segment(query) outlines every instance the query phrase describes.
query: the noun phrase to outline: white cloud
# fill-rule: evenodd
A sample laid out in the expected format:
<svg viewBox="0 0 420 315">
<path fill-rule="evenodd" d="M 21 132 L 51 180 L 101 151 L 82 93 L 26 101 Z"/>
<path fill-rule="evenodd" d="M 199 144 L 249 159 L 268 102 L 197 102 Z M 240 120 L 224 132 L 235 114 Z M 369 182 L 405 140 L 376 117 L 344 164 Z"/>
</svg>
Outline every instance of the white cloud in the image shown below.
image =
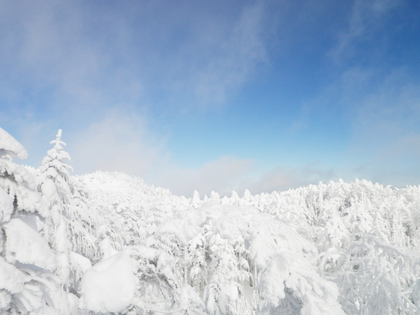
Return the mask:
<svg viewBox="0 0 420 315">
<path fill-rule="evenodd" d="M 209 195 L 213 191 L 217 192 L 222 195 L 228 194 L 233 190 L 241 189 L 244 185 L 245 179 L 252 167 L 253 161 L 244 159 L 239 159 L 227 156 L 223 156 L 216 160 L 207 163 L 201 167 L 196 169 L 184 169 L 171 165 L 163 166 L 156 182 L 161 186 L 169 189 L 174 193 L 191 197 L 195 189 L 200 193 L 202 198 L 205 194 Z"/>
<path fill-rule="evenodd" d="M 420 134 L 420 82 L 415 83 L 411 79 L 401 68 L 399 71 L 394 71 L 385 78 L 380 88 L 363 98 L 357 108 L 357 115 L 354 124 L 355 145 L 359 147 L 363 150 L 368 149 L 373 153 L 376 159 L 389 160 L 393 158 L 400 158 L 406 156 L 419 156 L 418 141 Z"/>
<path fill-rule="evenodd" d="M 420 155 L 420 84 L 409 84 L 404 71 L 393 72 L 383 80 L 382 84 L 368 95 L 358 94 L 357 81 L 370 80 L 372 75 L 357 70 L 344 75 L 334 96 L 340 98 L 343 103 L 354 103 L 358 105 L 347 109 L 347 113 L 352 127 L 351 146 L 346 155 L 346 159 L 339 168 L 324 168 L 317 164 L 294 168 L 279 167 L 265 174 L 257 180 L 252 180 L 251 175 L 254 171 L 254 161 L 225 156 L 194 169 L 182 168 L 175 164 L 165 146 L 165 142 L 150 131 L 147 119 L 132 112 L 115 108 L 78 135 L 69 141 L 69 151 L 73 157 L 73 165 L 77 173 L 82 173 L 97 170 L 121 171 L 143 177 L 149 183 L 170 189 L 175 194 L 190 196 L 194 190 L 198 190 L 202 196 L 213 191 L 229 195 L 233 189 L 240 193 L 247 188 L 253 193 L 279 191 L 337 179 L 352 180 L 357 177 L 388 184 L 400 185 L 418 183 L 419 172 L 415 171 L 419 167 Z M 358 156 L 363 156 L 362 165 Z"/>
<path fill-rule="evenodd" d="M 222 32 L 218 30 L 211 35 L 207 32 L 199 34 L 201 44 L 206 38 L 207 44 L 201 47 L 202 53 L 208 48 L 212 52 L 208 61 L 196 60 L 197 63 L 203 63 L 202 69 L 196 69 L 191 81 L 197 100 L 204 105 L 218 104 L 223 104 L 229 96 L 245 82 L 249 79 L 250 75 L 259 63 L 267 61 L 263 32 L 264 28 L 263 22 L 264 16 L 264 9 L 261 3 L 243 8 L 240 16 L 230 27 L 229 31 Z M 222 27 L 222 24 L 216 27 Z"/>
<path fill-rule="evenodd" d="M 154 102 L 173 109 L 223 105 L 229 96 L 249 79 L 256 66 L 265 60 L 264 24 L 265 12 L 262 4 L 243 4 L 239 6 L 226 6 L 228 12 L 221 14 L 212 3 L 193 3 L 185 1 L 176 4 L 128 1 L 114 7 L 78 1 L 62 1 L 58 3 L 49 0 L 34 2 L 19 0 L 0 2 L 1 11 L 0 38 L 2 45 L 0 65 L 3 70 L 0 78 L 2 97 L 12 104 L 25 104 L 25 111 L 37 111 L 39 106 L 78 117 L 90 115 L 99 109 L 123 103 L 133 104 Z"/>
<path fill-rule="evenodd" d="M 355 0 L 352 9 L 348 22 L 348 27 L 340 33 L 337 45 L 330 51 L 330 55 L 336 62 L 340 62 L 354 55 L 357 44 L 362 41 L 370 41 L 374 36 L 378 36 L 377 30 L 382 27 L 384 22 L 389 17 L 389 13 L 397 7 L 402 5 L 403 1 L 393 0 Z"/>
<path fill-rule="evenodd" d="M 142 113 L 144 109 L 167 116 L 184 109 L 216 107 L 224 104 L 228 98 L 248 80 L 257 66 L 266 60 L 264 34 L 266 15 L 263 3 L 246 2 L 235 5 L 220 6 L 210 2 L 181 1 L 176 3 L 148 1 L 125 1 L 114 6 L 80 1 L 11 1 L 0 0 L 0 39 L 2 46 L 0 53 L 0 105 L 5 104 L 0 122 L 11 116 L 17 131 L 33 148 L 28 148 L 30 157 L 36 156 L 40 160 L 58 128 L 62 128 L 77 174 L 99 169 L 124 171 L 141 176 L 153 173 L 160 160 L 170 166 L 161 138 L 151 132 Z M 228 163 L 235 170 L 234 162 L 221 159 L 220 167 Z M 193 176 L 204 178 L 206 167 Z M 214 189 L 226 189 L 223 183 L 216 183 Z"/>
<path fill-rule="evenodd" d="M 75 135 L 68 135 L 69 151 L 72 157 L 72 164 L 77 174 L 91 172 L 98 170 L 109 171 L 119 171 L 138 176 L 145 177 L 163 162 L 164 158 L 163 148 L 164 142 L 149 131 L 146 119 L 132 112 L 115 108 L 93 123 L 86 130 L 81 130 Z M 66 141 L 65 137 L 62 138 Z"/>
<path fill-rule="evenodd" d="M 81 131 L 75 136 L 64 134 L 63 138 L 69 145 L 68 150 L 73 158 L 71 163 L 78 174 L 99 170 L 110 171 L 120 171 L 144 178 L 147 183 L 170 189 L 172 193 L 191 197 L 195 189 L 203 196 L 215 191 L 222 195 L 230 195 L 232 190 L 242 193 L 246 189 L 250 189 L 252 193 L 280 191 L 316 183 L 322 181 L 326 182 L 337 177 L 332 170 L 327 170 L 315 165 L 291 169 L 277 168 L 265 174 L 257 180 L 253 180 L 251 175 L 255 172 L 254 161 L 249 159 L 240 159 L 229 156 L 223 156 L 196 168 L 181 168 L 170 157 L 170 152 L 166 151 L 165 142 L 157 137 L 149 130 L 146 118 L 124 111 L 113 109 L 100 119 L 93 123 L 85 130 Z"/>
<path fill-rule="evenodd" d="M 96 111 L 103 106 L 108 107 L 127 100 L 131 102 L 138 100 L 141 90 L 141 85 L 131 72 L 112 66 L 113 57 L 109 50 L 104 49 L 100 36 L 96 38 L 92 32 L 91 17 L 82 4 L 76 1 L 64 1 L 57 3 L 53 1 L 19 1 L 9 2 L 5 1 L 1 3 L 2 9 L 2 24 L 0 28 L 0 36 L 5 48 L 1 54 L 1 65 L 4 70 L 0 76 L 3 88 L 2 92 L 4 98 L 13 105 L 20 106 L 23 112 L 45 110 L 49 111 L 50 115 L 63 114 L 81 117 Z"/>
<path fill-rule="evenodd" d="M 179 167 L 170 157 L 170 152 L 166 151 L 165 140 L 156 136 L 149 128 L 147 118 L 134 113 L 114 108 L 105 115 L 94 122 L 85 130 L 80 130 L 77 135 L 66 134 L 64 129 L 63 140 L 69 145 L 66 149 L 72 156 L 71 164 L 78 175 L 98 170 L 109 171 L 119 171 L 144 178 L 147 183 L 170 189 L 173 193 L 182 195 L 191 196 L 195 189 L 203 195 L 215 191 L 224 194 L 243 186 L 244 178 L 251 169 L 252 161 L 238 159 L 231 157 L 223 157 L 207 163 L 196 169 L 187 169 Z"/>
<path fill-rule="evenodd" d="M 338 126 L 336 131 L 339 135 L 341 152 L 336 152 L 337 148 L 331 148 L 332 152 L 341 158 L 336 159 L 334 168 L 337 175 L 345 180 L 366 179 L 385 184 L 395 185 L 414 184 L 420 184 L 420 81 L 410 74 L 410 69 L 398 68 L 392 70 L 358 67 L 354 67 L 342 72 L 341 76 L 315 98 L 303 106 L 302 110 L 301 121 L 296 122 L 297 127 L 304 128 L 307 133 L 321 125 L 318 121 L 330 121 Z M 337 137 L 336 133 L 332 134 L 332 138 Z"/>
<path fill-rule="evenodd" d="M 390 184 L 408 184 L 419 183 L 420 167 L 420 148 L 419 144 L 420 132 L 420 81 L 414 78 L 403 68 L 397 68 L 385 74 L 379 79 L 380 73 L 375 73 L 377 83 L 368 85 L 370 89 L 352 99 L 354 105 L 348 114 L 352 116 L 352 141 L 349 152 L 353 155 L 364 154 L 367 165 L 371 170 L 373 180 Z"/>
<path fill-rule="evenodd" d="M 282 167 L 278 167 L 265 174 L 257 181 L 250 184 L 247 188 L 254 194 L 263 192 L 282 191 L 309 185 L 310 184 L 317 184 L 320 182 L 327 182 L 338 179 L 335 173 L 332 169 L 325 169 L 315 164 L 291 169 L 287 169 Z"/>
</svg>

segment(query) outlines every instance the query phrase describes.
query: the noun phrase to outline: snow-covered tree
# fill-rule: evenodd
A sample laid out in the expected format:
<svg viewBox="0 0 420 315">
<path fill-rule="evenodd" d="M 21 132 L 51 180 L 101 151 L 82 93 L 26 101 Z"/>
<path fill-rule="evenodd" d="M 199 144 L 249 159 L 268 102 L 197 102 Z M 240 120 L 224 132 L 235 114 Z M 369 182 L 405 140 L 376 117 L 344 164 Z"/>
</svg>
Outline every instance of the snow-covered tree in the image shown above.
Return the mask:
<svg viewBox="0 0 420 315">
<path fill-rule="evenodd" d="M 40 227 L 51 226 L 51 219 L 48 209 L 36 189 L 35 181 L 31 174 L 23 167 L 11 161 L 13 157 L 26 158 L 27 154 L 23 146 L 0 127 L 0 263 L 0 314 L 68 314 L 68 306 L 64 292 L 60 287 L 60 281 L 55 273 L 57 265 L 56 258 L 46 239 L 39 234 Z"/>
<path fill-rule="evenodd" d="M 218 234 L 212 234 L 211 230 L 207 232 L 209 255 L 210 262 L 207 268 L 210 275 L 208 283 L 204 288 L 203 295 L 203 299 L 205 303 L 208 314 L 231 314 L 238 313 L 245 314 L 252 310 L 252 305 L 247 298 L 243 284 L 247 282 L 250 277 L 249 270 L 240 264 L 240 256 L 235 251 L 235 247 L 230 244 L 228 239 L 224 239 Z"/>
<path fill-rule="evenodd" d="M 336 274 L 336 280 L 340 285 L 341 295 L 340 299 L 344 309 L 349 314 L 370 314 L 374 315 L 387 314 L 418 314 L 419 310 L 413 303 L 410 290 L 419 274 L 419 267 L 412 255 L 404 252 L 380 239 L 374 235 L 364 235 L 361 239 L 351 244 L 345 256 L 345 259 L 340 269 Z"/>
<path fill-rule="evenodd" d="M 194 208 L 198 208 L 202 203 L 200 199 L 200 195 L 199 195 L 198 191 L 195 190 L 193 194 L 193 196 L 191 200 L 191 204 Z"/>
<path fill-rule="evenodd" d="M 58 258 L 58 274 L 71 292 L 77 293 L 77 287 L 85 268 L 89 265 L 88 261 L 94 261 L 98 252 L 95 235 L 96 219 L 88 207 L 85 193 L 79 183 L 68 173 L 73 168 L 66 162 L 70 160 L 70 156 L 63 148 L 66 144 L 61 140 L 62 132 L 63 131 L 59 130 L 54 141 L 50 142 L 55 146 L 47 152 L 47 156 L 42 160 L 42 165 L 39 169 L 38 182 L 38 190 L 41 194 L 50 211 L 53 223 L 53 228 L 46 232 L 49 236 L 49 240 L 54 251 Z"/>
<path fill-rule="evenodd" d="M 418 272 L 419 252 L 416 246 L 420 239 L 420 187 L 397 189 L 361 180 L 350 183 L 341 181 L 309 186 L 283 192 L 264 193 L 253 197 L 248 190 L 243 198 L 212 195 L 201 200 L 197 192 L 192 199 L 180 198 L 156 187 L 147 186 L 140 180 L 122 174 L 102 173 L 83 176 L 82 180 L 88 184 L 91 198 L 95 200 L 95 207 L 105 219 L 102 223 L 112 227 L 115 234 L 121 236 L 129 250 L 131 261 L 135 285 L 133 297 L 120 311 L 126 314 L 171 312 L 175 314 L 193 314 L 202 312 L 216 314 L 343 314 L 342 307 L 347 314 L 374 314 L 375 307 L 385 313 L 416 314 L 420 289 L 411 289 L 419 276 Z M 94 305 L 89 296 L 85 296 L 86 305 Z M 185 298 L 185 292 L 189 292 L 191 299 Z M 386 299 L 379 307 L 377 302 Z M 122 256 L 120 252 L 112 259 Z"/>
</svg>

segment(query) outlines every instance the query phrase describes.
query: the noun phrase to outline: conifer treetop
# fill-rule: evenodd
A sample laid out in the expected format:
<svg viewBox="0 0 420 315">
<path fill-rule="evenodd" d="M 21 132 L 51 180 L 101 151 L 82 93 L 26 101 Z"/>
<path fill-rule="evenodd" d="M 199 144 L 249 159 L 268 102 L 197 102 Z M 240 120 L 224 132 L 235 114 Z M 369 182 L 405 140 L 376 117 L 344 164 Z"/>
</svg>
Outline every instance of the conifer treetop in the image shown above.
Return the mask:
<svg viewBox="0 0 420 315">
<path fill-rule="evenodd" d="M 63 149 L 63 146 L 66 146 L 66 143 L 61 140 L 62 132 L 61 128 L 60 130 L 59 128 L 56 137 L 56 139 L 51 141 L 50 144 L 54 144 L 55 145 L 54 148 L 59 149 Z"/>
</svg>

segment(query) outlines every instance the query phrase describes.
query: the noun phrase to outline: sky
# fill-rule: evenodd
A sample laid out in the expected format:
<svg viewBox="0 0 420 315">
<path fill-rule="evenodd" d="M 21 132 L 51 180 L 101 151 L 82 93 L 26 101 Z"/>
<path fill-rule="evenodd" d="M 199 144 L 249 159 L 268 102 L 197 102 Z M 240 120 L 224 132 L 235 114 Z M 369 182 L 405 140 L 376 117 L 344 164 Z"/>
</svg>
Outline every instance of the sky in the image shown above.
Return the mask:
<svg viewBox="0 0 420 315">
<path fill-rule="evenodd" d="M 195 189 L 203 196 L 213 191 L 229 195 L 233 189 L 241 194 L 247 188 L 253 193 L 277 191 L 341 179 L 351 182 L 357 178 L 399 187 L 420 184 L 420 2 L 412 0 L 264 0 L 258 1 L 128 0 L 124 1 L 40 0 L 0 0 L 0 126 L 17 139 L 28 150 L 29 158 L 18 163 L 39 167 L 58 130 L 62 128 L 75 176 L 96 171 L 119 171 L 141 177 L 149 184 L 170 189 L 175 194 L 191 196 Z"/>
</svg>

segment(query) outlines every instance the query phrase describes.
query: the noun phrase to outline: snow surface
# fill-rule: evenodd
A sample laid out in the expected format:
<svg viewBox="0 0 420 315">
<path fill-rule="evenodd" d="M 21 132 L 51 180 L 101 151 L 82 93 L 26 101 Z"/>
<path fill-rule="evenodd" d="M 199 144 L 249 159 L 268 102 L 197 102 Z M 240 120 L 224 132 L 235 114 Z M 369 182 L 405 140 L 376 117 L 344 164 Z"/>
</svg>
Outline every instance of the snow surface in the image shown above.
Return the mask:
<svg viewBox="0 0 420 315">
<path fill-rule="evenodd" d="M 15 139 L 8 133 L 3 129 L 0 126 L 0 157 L 4 156 L 17 157 L 21 159 L 26 159 L 28 155 L 27 152 L 23 146 Z"/>
<path fill-rule="evenodd" d="M 134 297 L 136 282 L 134 275 L 133 268 L 129 254 L 129 250 L 124 250 L 104 260 L 103 260 L 85 272 L 81 285 L 81 290 L 82 296 L 80 300 L 80 308 L 102 313 L 109 312 L 121 312 L 130 305 Z"/>
<path fill-rule="evenodd" d="M 175 302 L 166 301 L 170 304 L 155 305 L 156 295 L 143 295 L 143 302 L 133 299 L 139 309 L 165 312 L 186 305 L 197 312 L 245 314 L 256 308 L 258 314 L 280 313 L 289 314 L 341 314 L 343 307 L 346 314 L 392 314 L 396 312 L 416 315 L 417 309 L 410 299 L 415 278 L 420 276 L 418 267 L 419 235 L 414 232 L 420 224 L 420 187 L 396 189 L 364 181 L 349 183 L 340 182 L 305 187 L 280 193 L 252 195 L 247 191 L 242 199 L 234 192 L 230 198 L 213 193 L 201 199 L 197 192 L 192 199 L 175 196 L 160 188 L 146 185 L 142 180 L 122 174 L 98 172 L 78 178 L 86 184 L 93 206 L 114 229 L 108 231 L 106 244 L 114 246 L 123 241 L 126 246 L 141 244 L 163 250 L 173 261 L 172 276 L 187 277 L 187 285 L 180 291 L 187 292 L 189 287 L 198 293 L 200 301 L 184 300 L 173 290 Z M 154 274 L 150 274 L 149 288 L 154 288 Z M 379 288 L 370 279 L 379 275 Z M 381 236 L 376 239 L 369 238 L 371 232 Z M 414 254 L 407 254 L 406 247 Z M 361 269 L 360 264 L 370 267 Z"/>
<path fill-rule="evenodd" d="M 13 218 L 3 225 L 6 236 L 6 241 L 5 245 L 6 249 L 6 256 L 9 261 L 17 261 L 23 264 L 29 264 L 43 268 L 50 271 L 54 271 L 56 267 L 56 259 L 54 254 L 46 241 L 31 227 L 19 218 Z"/>
<path fill-rule="evenodd" d="M 22 291 L 26 276 L 14 266 L 8 263 L 0 256 L 0 287 L 12 293 L 16 293 Z"/>
<path fill-rule="evenodd" d="M 420 279 L 418 279 L 415 284 L 414 283 L 412 295 L 414 303 L 419 307 L 420 307 Z"/>
</svg>

